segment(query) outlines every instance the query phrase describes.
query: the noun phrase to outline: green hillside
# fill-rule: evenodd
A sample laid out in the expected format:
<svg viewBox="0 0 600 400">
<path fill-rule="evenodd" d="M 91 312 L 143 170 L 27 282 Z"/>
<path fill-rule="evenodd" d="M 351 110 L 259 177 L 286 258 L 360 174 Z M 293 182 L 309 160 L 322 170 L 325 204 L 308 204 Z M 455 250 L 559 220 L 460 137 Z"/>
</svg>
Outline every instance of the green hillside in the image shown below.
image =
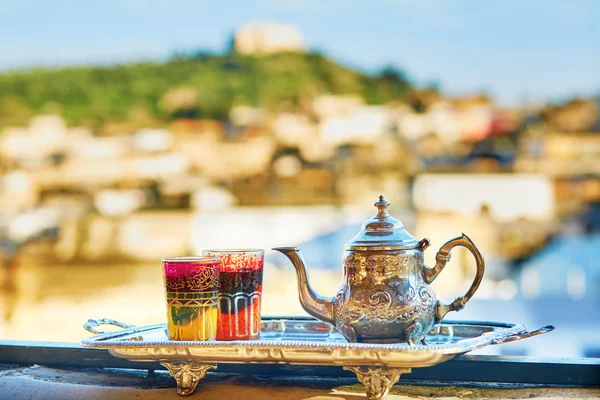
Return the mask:
<svg viewBox="0 0 600 400">
<path fill-rule="evenodd" d="M 120 122 L 143 118 L 161 123 L 177 117 L 225 119 L 231 106 L 235 104 L 255 105 L 273 110 L 279 108 L 304 108 L 312 95 L 319 93 L 356 94 L 363 96 L 368 103 L 378 104 L 404 98 L 411 86 L 399 71 L 388 69 L 377 75 L 371 76 L 342 66 L 318 54 L 281 53 L 260 58 L 236 55 L 199 55 L 176 58 L 164 63 L 138 63 L 105 67 L 91 66 L 56 69 L 37 69 L 0 74 L 0 126 L 25 123 L 31 115 L 42 112 L 60 112 L 70 124 L 98 125 L 108 122 Z"/>
</svg>

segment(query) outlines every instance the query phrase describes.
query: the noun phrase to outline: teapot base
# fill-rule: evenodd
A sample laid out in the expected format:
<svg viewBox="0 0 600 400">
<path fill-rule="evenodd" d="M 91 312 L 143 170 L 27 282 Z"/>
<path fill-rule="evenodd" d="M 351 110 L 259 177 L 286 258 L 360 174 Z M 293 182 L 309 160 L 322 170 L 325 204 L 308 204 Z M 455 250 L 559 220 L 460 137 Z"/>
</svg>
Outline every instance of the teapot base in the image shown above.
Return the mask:
<svg viewBox="0 0 600 400">
<path fill-rule="evenodd" d="M 362 321 L 361 326 L 353 326 L 352 332 L 359 332 L 363 334 L 352 337 L 345 335 L 346 339 L 352 342 L 367 343 L 389 344 L 396 343 L 408 343 L 411 347 L 419 343 L 425 345 L 425 339 L 427 334 L 434 324 L 433 318 L 425 318 L 418 316 L 407 325 L 401 324 L 391 324 L 387 327 L 386 332 L 375 332 L 373 321 Z M 342 329 L 343 335 L 346 331 Z"/>
</svg>

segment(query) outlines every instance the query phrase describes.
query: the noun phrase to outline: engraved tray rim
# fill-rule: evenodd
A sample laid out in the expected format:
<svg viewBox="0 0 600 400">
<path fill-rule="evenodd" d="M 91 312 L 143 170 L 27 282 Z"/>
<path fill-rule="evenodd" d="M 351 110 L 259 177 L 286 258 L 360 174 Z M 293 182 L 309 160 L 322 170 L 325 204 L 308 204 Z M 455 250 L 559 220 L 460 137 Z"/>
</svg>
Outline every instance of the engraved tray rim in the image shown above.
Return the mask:
<svg viewBox="0 0 600 400">
<path fill-rule="evenodd" d="M 136 341 L 119 339 L 137 333 L 145 333 L 155 330 L 161 330 L 166 328 L 166 323 L 155 324 L 129 328 L 118 331 L 97 334 L 86 338 L 81 341 L 82 347 L 101 348 L 107 348 L 114 356 L 131 356 L 139 358 L 134 350 L 153 349 L 176 350 L 181 349 L 201 351 L 201 350 L 242 349 L 250 350 L 255 349 L 283 349 L 313 352 L 321 354 L 327 350 L 353 350 L 365 353 L 365 359 L 382 352 L 399 354 L 414 353 L 421 353 L 451 356 L 462 354 L 490 345 L 502 343 L 507 339 L 519 334 L 526 332 L 525 325 L 492 321 L 450 320 L 444 320 L 434 326 L 433 330 L 446 326 L 473 326 L 482 328 L 496 328 L 489 332 L 484 332 L 478 336 L 462 339 L 455 342 L 439 344 L 431 344 L 410 346 L 405 343 L 358 343 L 326 341 L 315 341 L 287 339 L 283 340 L 263 339 L 239 341 Z M 293 322 L 322 324 L 330 327 L 329 334 L 336 332 L 334 327 L 330 325 L 310 317 L 274 317 L 262 317 L 263 323 L 276 322 Z M 147 359 L 161 359 L 160 354 L 148 355 Z M 233 361 L 225 357 L 221 362 L 228 363 Z M 293 358 L 287 362 L 294 363 Z M 189 354 L 192 358 L 198 356 Z"/>
<path fill-rule="evenodd" d="M 455 327 L 442 333 L 441 326 L 464 326 L 479 327 L 480 332 L 465 332 L 465 337 L 458 336 L 456 341 L 441 344 L 409 346 L 405 343 L 387 344 L 365 343 L 351 343 L 335 340 L 332 334 L 340 335 L 333 326 L 313 318 L 293 317 L 264 317 L 260 320 L 266 324 L 264 333 L 279 331 L 282 335 L 273 339 L 261 339 L 249 341 L 215 341 L 201 342 L 179 341 L 143 341 L 143 337 L 129 336 L 139 333 L 166 329 L 166 323 L 136 327 L 111 320 L 89 320 L 83 327 L 97 334 L 82 341 L 81 346 L 107 349 L 111 355 L 137 362 L 159 361 L 177 381 L 177 392 L 181 395 L 190 395 L 208 370 L 215 369 L 221 364 L 276 364 L 322 366 L 337 366 L 355 373 L 358 379 L 365 385 L 368 399 L 382 399 L 403 373 L 410 373 L 412 369 L 432 366 L 473 350 L 487 346 L 526 338 L 554 330 L 551 324 L 529 333 L 523 325 L 499 322 L 479 321 L 444 321 L 436 325 L 431 332 L 454 339 Z M 97 331 L 92 327 L 107 323 L 126 328 L 122 331 L 103 333 Z M 285 322 L 290 324 L 290 336 L 302 333 L 307 340 L 287 340 Z M 308 325 L 294 333 L 292 323 Z M 269 331 L 269 322 L 284 324 L 270 326 L 274 331 Z M 321 329 L 309 330 L 311 324 Z M 313 342 L 309 339 L 311 335 L 315 337 Z"/>
</svg>

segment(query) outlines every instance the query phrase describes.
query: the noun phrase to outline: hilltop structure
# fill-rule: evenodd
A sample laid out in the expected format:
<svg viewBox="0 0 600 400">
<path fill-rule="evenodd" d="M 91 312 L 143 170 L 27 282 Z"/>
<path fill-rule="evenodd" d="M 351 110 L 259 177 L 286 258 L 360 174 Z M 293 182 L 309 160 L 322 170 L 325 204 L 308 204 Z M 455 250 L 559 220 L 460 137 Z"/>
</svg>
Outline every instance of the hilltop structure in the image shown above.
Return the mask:
<svg viewBox="0 0 600 400">
<path fill-rule="evenodd" d="M 300 31 L 295 26 L 270 22 L 263 23 L 251 23 L 243 25 L 236 31 L 234 41 L 235 45 L 235 49 L 238 53 L 246 55 L 257 55 L 270 54 L 280 52 L 304 52 L 304 40 Z"/>
</svg>

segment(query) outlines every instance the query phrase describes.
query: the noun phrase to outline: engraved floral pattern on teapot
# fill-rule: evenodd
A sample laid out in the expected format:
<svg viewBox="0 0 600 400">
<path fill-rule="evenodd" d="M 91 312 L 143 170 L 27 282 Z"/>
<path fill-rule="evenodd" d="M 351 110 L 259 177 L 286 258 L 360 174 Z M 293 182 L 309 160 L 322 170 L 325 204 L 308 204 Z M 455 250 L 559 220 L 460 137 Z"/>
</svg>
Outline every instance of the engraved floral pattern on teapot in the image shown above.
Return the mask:
<svg viewBox="0 0 600 400">
<path fill-rule="evenodd" d="M 298 249 L 292 247 L 274 248 L 289 258 L 297 270 L 300 302 L 308 313 L 319 319 L 333 324 L 350 342 L 407 342 L 411 345 L 424 341 L 429 330 L 449 312 L 461 310 L 478 288 L 484 274 L 484 260 L 472 241 L 464 234 L 445 243 L 436 254 L 436 264 L 432 269 L 424 265 L 423 252 L 430 244 L 428 238 L 418 241 L 405 230 L 401 222 L 389 215 L 387 209 L 390 203 L 381 197 L 375 204 L 378 211 L 376 215 L 364 223 L 359 233 L 346 244 L 342 259 L 344 274 L 341 286 L 336 296 L 332 298 L 322 297 L 315 293 L 309 283 L 303 258 Z M 440 303 L 429 285 L 438 275 L 450 259 L 450 250 L 456 246 L 463 246 L 473 254 L 477 267 L 475 279 L 466 294 L 447 305 Z"/>
<path fill-rule="evenodd" d="M 363 252 L 351 252 L 343 262 L 347 282 L 336 296 L 336 325 L 342 326 L 348 335 L 356 337 L 372 335 L 390 335 L 393 340 L 408 340 L 397 332 L 400 327 L 417 320 L 423 325 L 429 325 L 434 314 L 435 295 L 419 274 L 411 275 L 423 265 L 423 256 L 421 252 L 394 254 Z"/>
</svg>

